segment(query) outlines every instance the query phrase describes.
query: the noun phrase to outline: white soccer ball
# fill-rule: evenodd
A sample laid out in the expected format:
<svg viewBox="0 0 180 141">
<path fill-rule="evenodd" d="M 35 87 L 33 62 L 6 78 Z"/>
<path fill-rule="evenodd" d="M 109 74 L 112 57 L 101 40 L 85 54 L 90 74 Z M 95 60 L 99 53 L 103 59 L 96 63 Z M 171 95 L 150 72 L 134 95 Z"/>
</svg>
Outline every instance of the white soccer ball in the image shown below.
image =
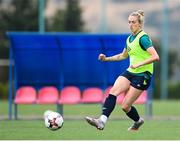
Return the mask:
<svg viewBox="0 0 180 141">
<path fill-rule="evenodd" d="M 59 113 L 49 110 L 45 111 L 44 114 L 45 126 L 49 129 L 53 131 L 60 129 L 63 125 L 64 120 L 63 119 L 63 118 Z"/>
</svg>

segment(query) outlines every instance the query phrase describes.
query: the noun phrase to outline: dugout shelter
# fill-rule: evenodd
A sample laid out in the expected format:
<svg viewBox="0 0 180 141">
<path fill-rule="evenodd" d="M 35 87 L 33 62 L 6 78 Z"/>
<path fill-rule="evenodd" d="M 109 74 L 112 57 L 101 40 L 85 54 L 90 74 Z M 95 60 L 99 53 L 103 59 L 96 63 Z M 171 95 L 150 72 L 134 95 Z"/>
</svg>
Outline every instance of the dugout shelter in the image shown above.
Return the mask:
<svg viewBox="0 0 180 141">
<path fill-rule="evenodd" d="M 99 34 L 77 33 L 55 33 L 23 32 L 8 32 L 7 35 L 10 42 L 10 52 L 9 87 L 9 118 L 12 119 L 13 111 L 15 116 L 17 116 L 17 104 L 14 103 L 14 99 L 16 96 L 18 90 L 22 87 L 26 86 L 34 88 L 36 92 L 37 92 L 44 87 L 54 87 L 60 92 L 64 87 L 69 86 L 76 86 L 82 91 L 90 87 L 98 87 L 104 91 L 107 87 L 112 85 L 117 77 L 128 67 L 129 63 L 129 59 L 117 62 L 102 62 L 98 61 L 98 56 L 101 52 L 109 56 L 116 54 L 121 52 L 125 46 L 126 39 L 128 36 L 128 34 Z M 148 111 L 147 115 L 151 115 L 151 111 L 148 107 Z M 149 100 L 149 106 L 151 102 L 152 95 L 150 95 Z M 36 100 L 31 104 L 39 104 Z M 12 110 L 14 105 L 14 111 Z M 37 95 L 35 99 L 38 97 Z M 59 104 L 55 102 L 55 104 Z"/>
</svg>

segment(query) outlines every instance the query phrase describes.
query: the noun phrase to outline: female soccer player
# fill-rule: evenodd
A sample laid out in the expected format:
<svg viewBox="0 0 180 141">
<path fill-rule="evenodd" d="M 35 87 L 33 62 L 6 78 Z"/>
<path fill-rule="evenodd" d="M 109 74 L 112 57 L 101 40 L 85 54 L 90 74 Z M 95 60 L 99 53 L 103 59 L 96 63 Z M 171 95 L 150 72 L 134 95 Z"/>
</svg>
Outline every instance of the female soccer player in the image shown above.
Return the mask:
<svg viewBox="0 0 180 141">
<path fill-rule="evenodd" d="M 100 130 L 104 130 L 105 124 L 107 120 L 114 108 L 116 104 L 116 99 L 118 95 L 124 92 L 126 92 L 125 98 L 124 99 L 122 103 L 122 109 L 126 114 L 128 117 L 134 121 L 134 123 L 130 128 L 129 126 L 128 130 L 138 130 L 140 126 L 144 123 L 144 118 L 140 117 L 135 107 L 131 105 L 135 102 L 135 101 L 141 94 L 144 90 L 148 89 L 151 79 L 153 72 L 153 62 L 158 61 L 159 61 L 159 56 L 154 48 L 152 44 L 152 42 L 148 35 L 143 31 L 144 19 L 144 13 L 142 10 L 140 10 L 133 12 L 129 15 L 128 20 L 129 27 L 131 31 L 131 35 L 127 38 L 126 42 L 126 46 L 123 51 L 122 53 L 113 56 L 107 57 L 103 54 L 99 54 L 99 60 L 104 61 L 119 61 L 125 59 L 129 56 L 130 60 L 130 64 L 126 71 L 117 78 L 112 88 L 111 88 L 109 96 L 106 99 L 103 106 L 102 110 L 102 114 L 99 118 L 95 118 L 87 117 L 85 118 L 88 123 L 93 126 Z"/>
</svg>

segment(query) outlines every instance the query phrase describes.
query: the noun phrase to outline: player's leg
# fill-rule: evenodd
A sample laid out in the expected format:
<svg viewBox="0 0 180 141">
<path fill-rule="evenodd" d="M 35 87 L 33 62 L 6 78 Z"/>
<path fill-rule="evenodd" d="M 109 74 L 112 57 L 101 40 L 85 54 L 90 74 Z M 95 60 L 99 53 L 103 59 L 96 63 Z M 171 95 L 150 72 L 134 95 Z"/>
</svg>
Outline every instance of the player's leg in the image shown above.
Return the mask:
<svg viewBox="0 0 180 141">
<path fill-rule="evenodd" d="M 126 95 L 123 101 L 122 106 L 123 111 L 127 114 L 126 115 L 134 121 L 134 124 L 129 128 L 127 129 L 130 130 L 138 130 L 139 128 L 144 122 L 143 118 L 140 117 L 135 107 L 131 105 L 135 102 L 135 101 L 141 94 L 143 90 L 140 90 L 131 86 Z"/>
<path fill-rule="evenodd" d="M 116 104 L 116 97 L 123 92 L 128 90 L 130 85 L 130 81 L 126 78 L 123 76 L 119 76 L 116 80 L 113 86 L 110 91 L 110 93 L 106 99 L 103 106 L 102 110 L 102 114 L 98 119 L 94 118 L 88 117 L 85 118 L 87 122 L 91 125 L 96 127 L 96 128 L 101 130 L 104 129 L 105 124 L 108 118 L 114 109 L 114 108 Z"/>
<path fill-rule="evenodd" d="M 130 81 L 126 78 L 122 76 L 119 76 L 115 82 L 109 93 L 109 94 L 104 103 L 102 111 L 102 115 L 104 115 L 108 118 L 113 110 L 116 104 L 116 99 L 119 94 L 121 94 L 129 89 L 130 85 Z M 105 119 L 104 121 L 102 117 L 103 122 L 107 122 L 106 121 Z"/>
</svg>

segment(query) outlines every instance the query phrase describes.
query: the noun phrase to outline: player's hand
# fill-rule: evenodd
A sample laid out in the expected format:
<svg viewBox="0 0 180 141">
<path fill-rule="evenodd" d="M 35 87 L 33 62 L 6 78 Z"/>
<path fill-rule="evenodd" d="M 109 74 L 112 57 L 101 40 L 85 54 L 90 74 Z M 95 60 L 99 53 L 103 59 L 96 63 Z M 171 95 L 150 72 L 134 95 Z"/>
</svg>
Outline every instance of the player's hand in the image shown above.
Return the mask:
<svg viewBox="0 0 180 141">
<path fill-rule="evenodd" d="M 130 68 L 135 69 L 139 67 L 141 65 L 135 64 L 134 64 L 130 66 Z"/>
<path fill-rule="evenodd" d="M 105 61 L 106 57 L 107 56 L 103 54 L 99 54 L 98 60 Z"/>
</svg>

